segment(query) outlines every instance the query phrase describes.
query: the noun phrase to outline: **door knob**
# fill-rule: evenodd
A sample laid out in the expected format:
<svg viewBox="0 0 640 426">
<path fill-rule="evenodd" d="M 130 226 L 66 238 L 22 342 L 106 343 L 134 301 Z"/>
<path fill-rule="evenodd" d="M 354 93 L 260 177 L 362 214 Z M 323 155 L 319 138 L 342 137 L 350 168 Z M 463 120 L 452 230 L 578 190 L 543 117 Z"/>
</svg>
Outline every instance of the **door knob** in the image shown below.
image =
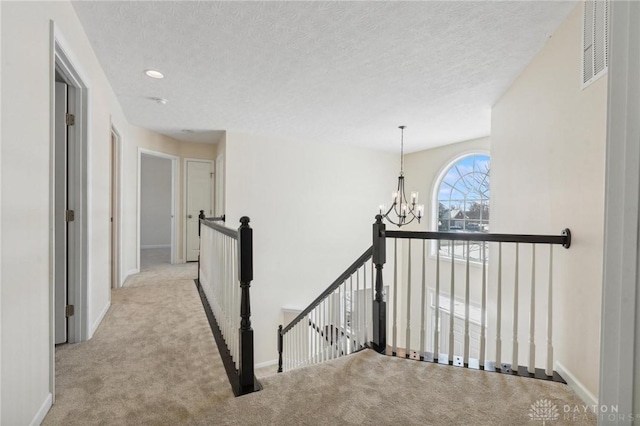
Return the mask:
<svg viewBox="0 0 640 426">
<path fill-rule="evenodd" d="M 189 213 L 188 218 L 192 218 L 192 215 L 190 214 Z"/>
</svg>

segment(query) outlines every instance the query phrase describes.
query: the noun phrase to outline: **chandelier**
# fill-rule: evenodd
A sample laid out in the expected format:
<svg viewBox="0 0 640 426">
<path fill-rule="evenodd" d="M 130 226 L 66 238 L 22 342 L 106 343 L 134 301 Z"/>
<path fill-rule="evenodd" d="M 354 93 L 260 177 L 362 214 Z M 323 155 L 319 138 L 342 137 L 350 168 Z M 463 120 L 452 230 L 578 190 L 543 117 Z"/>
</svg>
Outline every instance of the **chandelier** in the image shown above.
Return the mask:
<svg viewBox="0 0 640 426">
<path fill-rule="evenodd" d="M 401 162 L 400 173 L 398 178 L 397 191 L 392 193 L 392 203 L 388 210 L 384 204 L 379 206 L 379 212 L 382 218 L 399 227 L 410 224 L 416 219 L 419 223 L 424 214 L 424 205 L 418 205 L 418 192 L 411 192 L 410 201 L 407 198 L 405 194 L 404 180 L 403 163 L 404 158 L 403 147 L 404 142 L 403 138 L 405 126 L 398 126 L 401 130 Z"/>
</svg>

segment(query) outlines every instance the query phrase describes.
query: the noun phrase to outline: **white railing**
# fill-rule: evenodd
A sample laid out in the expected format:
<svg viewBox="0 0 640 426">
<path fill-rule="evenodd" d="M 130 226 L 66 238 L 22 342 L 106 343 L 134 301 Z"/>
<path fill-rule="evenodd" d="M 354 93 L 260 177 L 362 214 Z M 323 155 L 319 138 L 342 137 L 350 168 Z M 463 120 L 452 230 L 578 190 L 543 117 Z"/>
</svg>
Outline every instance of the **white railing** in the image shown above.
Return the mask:
<svg viewBox="0 0 640 426">
<path fill-rule="evenodd" d="M 393 248 L 392 260 L 384 266 L 392 270 L 390 310 L 387 334 L 392 338 L 384 350 L 393 355 L 479 369 L 550 378 L 554 376 L 553 341 L 554 245 L 570 246 L 570 234 L 567 229 L 559 236 L 466 233 L 443 233 L 386 231 L 382 228 L 385 237 Z M 453 246 L 463 246 L 462 256 L 453 258 L 442 253 L 454 253 Z M 475 259 L 471 260 L 471 244 L 476 244 Z M 437 244 L 427 244 L 425 240 L 434 240 Z M 449 250 L 440 250 L 445 244 Z"/>
<path fill-rule="evenodd" d="M 279 372 L 285 371 L 338 358 L 360 350 L 368 344 L 371 334 L 371 305 L 373 298 L 372 278 L 373 265 L 371 261 L 371 247 L 365 253 L 289 324 L 284 327 L 280 326 L 278 333 L 279 359 Z"/>
<path fill-rule="evenodd" d="M 234 392 L 237 396 L 259 390 L 260 386 L 254 377 L 254 361 L 253 332 L 250 319 L 250 284 L 253 279 L 253 255 L 252 230 L 249 225 L 249 217 L 240 218 L 241 226 L 236 230 L 227 228 L 205 218 L 201 211 L 199 228 L 200 238 L 200 246 L 198 274 L 198 285 L 209 320 Z"/>
<path fill-rule="evenodd" d="M 459 366 L 557 380 L 563 380 L 554 372 L 553 328 L 554 262 L 558 253 L 553 250 L 554 244 L 570 248 L 571 234 L 566 228 L 561 235 L 539 235 L 431 232 L 388 231 L 379 216 L 373 230 L 373 245 L 346 271 L 288 325 L 278 330 L 279 371 L 285 371 L 337 358 L 367 347 L 390 355 Z"/>
<path fill-rule="evenodd" d="M 201 226 L 200 256 L 200 282 L 234 362 L 236 368 L 239 368 L 238 361 L 239 332 L 240 320 L 240 287 L 238 279 L 238 273 L 237 238 L 220 232 L 208 226 Z"/>
</svg>

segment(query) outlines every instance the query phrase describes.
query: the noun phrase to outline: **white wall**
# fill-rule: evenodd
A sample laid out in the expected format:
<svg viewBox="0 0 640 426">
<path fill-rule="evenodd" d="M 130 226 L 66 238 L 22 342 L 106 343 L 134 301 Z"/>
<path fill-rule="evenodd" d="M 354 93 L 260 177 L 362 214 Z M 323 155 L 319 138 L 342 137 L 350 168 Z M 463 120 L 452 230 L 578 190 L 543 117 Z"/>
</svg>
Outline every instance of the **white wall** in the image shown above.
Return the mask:
<svg viewBox="0 0 640 426">
<path fill-rule="evenodd" d="M 582 7 L 580 3 L 492 109 L 491 166 L 491 226 L 493 232 L 558 234 L 565 227 L 571 228 L 573 235 L 572 247 L 567 251 L 558 247 L 555 268 L 555 305 L 554 340 L 557 360 L 589 400 L 598 393 L 600 308 L 602 283 L 604 173 L 607 91 L 607 77 L 602 78 L 586 89 L 581 91 L 581 57 Z"/>
<path fill-rule="evenodd" d="M 250 216 L 254 235 L 254 281 L 251 288 L 252 321 L 255 332 L 256 363 L 277 359 L 276 330 L 282 319 L 282 308 L 304 308 L 360 255 L 372 242 L 372 227 L 379 203 L 386 201 L 395 186 L 397 177 L 398 155 L 330 145 L 318 145 L 267 138 L 227 131 L 226 144 L 226 201 L 227 227 L 238 228 L 240 216 Z"/>
<path fill-rule="evenodd" d="M 2 418 L 2 367 L 1 369 L 2 361 L 2 329 L 0 326 L 0 421 Z M 0 271 L 0 320 L 2 317 L 2 274 Z M 2 146 L 2 102 L 0 102 L 0 147 Z M 2 188 L 2 150 L 0 149 L 0 188 Z M 2 241 L 2 210 L 0 207 L 0 241 Z M 2 4 L 0 1 L 0 34 L 2 34 Z M 0 65 L 0 94 L 2 93 L 2 68 Z M 2 44 L 0 40 L 0 64 L 3 62 L 2 51 Z M 0 243 L 0 268 L 2 263 L 2 246 Z M 2 191 L 0 191 L 0 206 L 2 206 Z"/>
<path fill-rule="evenodd" d="M 149 248 L 163 246 L 169 247 L 171 243 L 171 193 L 172 189 L 171 160 L 144 154 L 141 158 L 141 182 L 140 207 L 141 213 L 140 224 L 141 230 L 140 234 L 141 248 Z"/>
<path fill-rule="evenodd" d="M 90 330 L 95 327 L 110 298 L 108 238 L 109 231 L 109 142 L 111 121 L 119 128 L 126 143 L 128 123 L 69 2 L 2 2 L 2 100 L 1 191 L 2 195 L 1 314 L 2 363 L 1 368 L 1 424 L 14 425 L 28 424 L 46 413 L 51 390 L 50 380 L 52 348 L 50 332 L 51 309 L 49 291 L 51 285 L 50 214 L 50 145 L 51 50 L 50 19 L 55 22 L 71 50 L 72 55 L 90 87 L 89 180 L 89 215 L 88 280 Z"/>
</svg>

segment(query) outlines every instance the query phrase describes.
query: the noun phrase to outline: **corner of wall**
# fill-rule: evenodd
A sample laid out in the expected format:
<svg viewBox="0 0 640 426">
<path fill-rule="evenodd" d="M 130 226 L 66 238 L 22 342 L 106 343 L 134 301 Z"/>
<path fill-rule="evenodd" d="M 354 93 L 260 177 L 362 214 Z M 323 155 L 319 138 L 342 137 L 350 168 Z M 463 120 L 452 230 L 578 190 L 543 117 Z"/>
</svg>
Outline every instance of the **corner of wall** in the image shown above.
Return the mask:
<svg viewBox="0 0 640 426">
<path fill-rule="evenodd" d="M 558 361 L 556 364 L 556 370 L 561 377 L 564 378 L 568 385 L 582 400 L 586 405 L 594 406 L 598 404 L 598 398 L 589 391 L 567 368 L 560 363 Z"/>
<path fill-rule="evenodd" d="M 111 305 L 111 301 L 109 299 L 106 304 L 102 311 L 100 313 L 95 321 L 91 326 L 91 327 L 88 338 L 90 340 L 106 315 Z"/>
<path fill-rule="evenodd" d="M 1 339 L 2 334 L 0 329 L 0 422 L 2 418 L 2 383 L 1 379 L 2 375 L 2 337 Z M 0 104 L 0 147 L 2 147 L 2 112 L 1 101 Z M 2 316 L 2 300 L 1 296 L 2 282 L 2 274 L 0 274 L 0 323 Z M 0 148 L 0 188 L 2 188 L 2 151 Z M 0 36 L 2 32 L 2 2 L 0 2 Z M 0 208 L 0 241 L 2 241 L 2 214 Z M 2 68 L 0 65 L 0 93 L 2 93 Z M 2 250 L 0 244 L 0 270 L 2 270 Z M 2 64 L 2 48 L 0 42 L 0 64 Z M 2 204 L 2 191 L 0 191 L 0 207 Z"/>
<path fill-rule="evenodd" d="M 39 408 L 34 417 L 29 424 L 31 426 L 36 426 L 40 425 L 43 421 L 49 410 L 52 407 L 53 397 L 51 393 L 48 393 L 40 408 Z"/>
</svg>

